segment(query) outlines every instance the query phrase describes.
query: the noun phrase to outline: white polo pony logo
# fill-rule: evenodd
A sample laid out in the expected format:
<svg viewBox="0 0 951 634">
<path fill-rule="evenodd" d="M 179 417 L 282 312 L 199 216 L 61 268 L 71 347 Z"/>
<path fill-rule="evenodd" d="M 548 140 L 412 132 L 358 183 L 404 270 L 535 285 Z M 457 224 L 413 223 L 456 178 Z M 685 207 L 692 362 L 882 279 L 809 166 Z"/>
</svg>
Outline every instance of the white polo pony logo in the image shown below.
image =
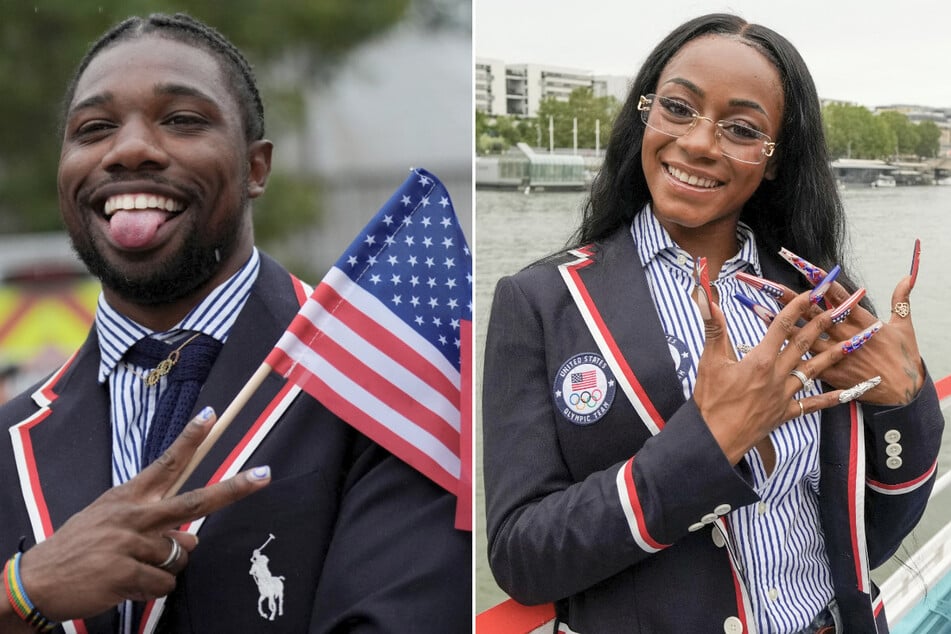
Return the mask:
<svg viewBox="0 0 951 634">
<path fill-rule="evenodd" d="M 249 573 L 257 585 L 259 593 L 258 610 L 261 617 L 272 621 L 277 617 L 283 615 L 284 583 L 284 576 L 273 576 L 268 568 L 269 558 L 261 552 L 276 537 L 270 533 L 268 539 L 258 548 L 254 550 L 250 559 L 251 566 Z M 266 614 L 262 606 L 266 600 L 270 614 Z"/>
</svg>

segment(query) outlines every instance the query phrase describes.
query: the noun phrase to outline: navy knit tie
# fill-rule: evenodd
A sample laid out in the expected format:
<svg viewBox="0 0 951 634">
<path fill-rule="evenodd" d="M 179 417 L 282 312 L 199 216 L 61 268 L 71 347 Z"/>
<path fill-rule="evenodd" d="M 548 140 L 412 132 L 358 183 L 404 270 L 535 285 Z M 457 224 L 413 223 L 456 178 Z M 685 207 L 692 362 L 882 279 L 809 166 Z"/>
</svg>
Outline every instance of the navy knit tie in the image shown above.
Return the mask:
<svg viewBox="0 0 951 634">
<path fill-rule="evenodd" d="M 143 468 L 160 456 L 172 443 L 184 428 L 196 403 L 198 395 L 222 346 L 220 342 L 207 335 L 200 334 L 180 349 L 178 359 L 166 375 L 167 385 L 157 404 L 157 408 L 149 429 L 143 451 Z M 156 339 L 146 338 L 134 344 L 126 354 L 125 360 L 135 366 L 145 368 L 156 368 L 172 354 L 187 338 L 170 345 Z"/>
</svg>

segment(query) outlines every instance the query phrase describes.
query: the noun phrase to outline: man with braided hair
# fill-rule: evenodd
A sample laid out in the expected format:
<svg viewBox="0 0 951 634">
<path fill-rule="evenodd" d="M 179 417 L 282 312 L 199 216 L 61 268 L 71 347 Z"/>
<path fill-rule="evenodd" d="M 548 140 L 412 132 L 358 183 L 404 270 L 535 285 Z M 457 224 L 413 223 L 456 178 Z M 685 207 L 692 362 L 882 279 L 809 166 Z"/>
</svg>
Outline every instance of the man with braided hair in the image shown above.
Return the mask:
<svg viewBox="0 0 951 634">
<path fill-rule="evenodd" d="M 455 498 L 273 373 L 268 377 L 176 495 L 167 495 L 214 421 L 256 369 L 296 313 L 306 292 L 300 282 L 254 246 L 250 201 L 265 193 L 273 144 L 264 138 L 264 111 L 250 64 L 226 38 L 205 24 L 180 14 L 126 19 L 93 44 L 67 88 L 58 181 L 61 214 L 76 252 L 104 286 L 88 340 L 58 372 L 0 408 L 0 505 L 0 550 L 7 558 L 3 576 L 6 600 L 0 600 L 0 631 L 131 632 L 468 632 L 471 627 L 470 536 L 453 528 Z M 279 594 L 274 583 L 263 596 L 260 578 L 281 580 Z M 261 612 L 262 600 L 281 608 Z M 247 569 L 256 554 L 262 565 Z"/>
</svg>

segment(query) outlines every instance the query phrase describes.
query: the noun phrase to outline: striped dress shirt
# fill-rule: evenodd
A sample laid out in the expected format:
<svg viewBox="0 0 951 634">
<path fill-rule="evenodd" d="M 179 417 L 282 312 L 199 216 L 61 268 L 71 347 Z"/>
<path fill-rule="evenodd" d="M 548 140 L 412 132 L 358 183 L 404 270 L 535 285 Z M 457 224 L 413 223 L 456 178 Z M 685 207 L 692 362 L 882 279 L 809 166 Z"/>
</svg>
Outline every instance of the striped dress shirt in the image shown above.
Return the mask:
<svg viewBox="0 0 951 634">
<path fill-rule="evenodd" d="M 100 293 L 95 321 L 101 356 L 99 375 L 100 384 L 108 381 L 111 398 L 111 423 L 113 432 L 112 468 L 113 484 L 118 485 L 132 478 L 142 468 L 142 455 L 146 436 L 159 399 L 168 385 L 164 376 L 155 386 L 148 386 L 142 377 L 153 368 L 135 367 L 122 360 L 133 344 L 147 336 L 175 344 L 183 342 L 195 332 L 201 332 L 225 344 L 232 326 L 246 302 L 259 270 L 260 258 L 256 248 L 247 262 L 235 274 L 212 291 L 204 300 L 191 310 L 179 324 L 166 332 L 155 332 L 135 322 L 112 308 Z"/>
<path fill-rule="evenodd" d="M 740 574 L 748 590 L 758 631 L 778 634 L 793 633 L 808 625 L 833 596 L 832 580 L 818 512 L 818 452 L 820 414 L 812 413 L 786 422 L 769 435 L 776 452 L 776 464 L 769 475 L 755 447 L 744 457 L 751 469 L 754 489 L 762 501 L 733 510 L 727 517 L 731 530 L 731 548 L 736 555 Z M 691 294 L 695 286 L 692 257 L 674 242 L 647 205 L 632 222 L 632 232 L 657 312 L 686 396 L 689 400 L 695 386 L 697 365 L 704 346 L 704 324 Z M 737 359 L 742 359 L 748 346 L 755 346 L 765 334 L 766 326 L 754 313 L 733 298 L 739 292 L 776 312 L 781 308 L 773 298 L 735 279 L 735 273 L 742 271 L 762 276 L 755 239 L 749 227 L 740 222 L 737 229 L 738 253 L 724 264 L 716 280 L 711 270 L 711 283 L 718 293 L 730 340 L 736 349 Z M 804 390 L 793 398 L 806 397 Z"/>
</svg>

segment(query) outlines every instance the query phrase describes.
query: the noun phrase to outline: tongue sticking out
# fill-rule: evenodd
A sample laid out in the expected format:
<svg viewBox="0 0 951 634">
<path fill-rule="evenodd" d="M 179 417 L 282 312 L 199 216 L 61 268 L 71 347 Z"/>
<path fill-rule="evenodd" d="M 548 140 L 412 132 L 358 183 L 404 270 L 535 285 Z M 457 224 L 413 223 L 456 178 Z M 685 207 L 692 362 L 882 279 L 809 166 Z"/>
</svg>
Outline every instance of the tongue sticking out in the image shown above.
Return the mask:
<svg viewBox="0 0 951 634">
<path fill-rule="evenodd" d="M 139 248 L 147 245 L 151 242 L 159 228 L 165 221 L 168 216 L 167 212 L 155 210 L 139 210 L 133 211 L 119 210 L 114 213 L 110 220 L 110 235 L 115 242 L 125 248 Z"/>
</svg>

